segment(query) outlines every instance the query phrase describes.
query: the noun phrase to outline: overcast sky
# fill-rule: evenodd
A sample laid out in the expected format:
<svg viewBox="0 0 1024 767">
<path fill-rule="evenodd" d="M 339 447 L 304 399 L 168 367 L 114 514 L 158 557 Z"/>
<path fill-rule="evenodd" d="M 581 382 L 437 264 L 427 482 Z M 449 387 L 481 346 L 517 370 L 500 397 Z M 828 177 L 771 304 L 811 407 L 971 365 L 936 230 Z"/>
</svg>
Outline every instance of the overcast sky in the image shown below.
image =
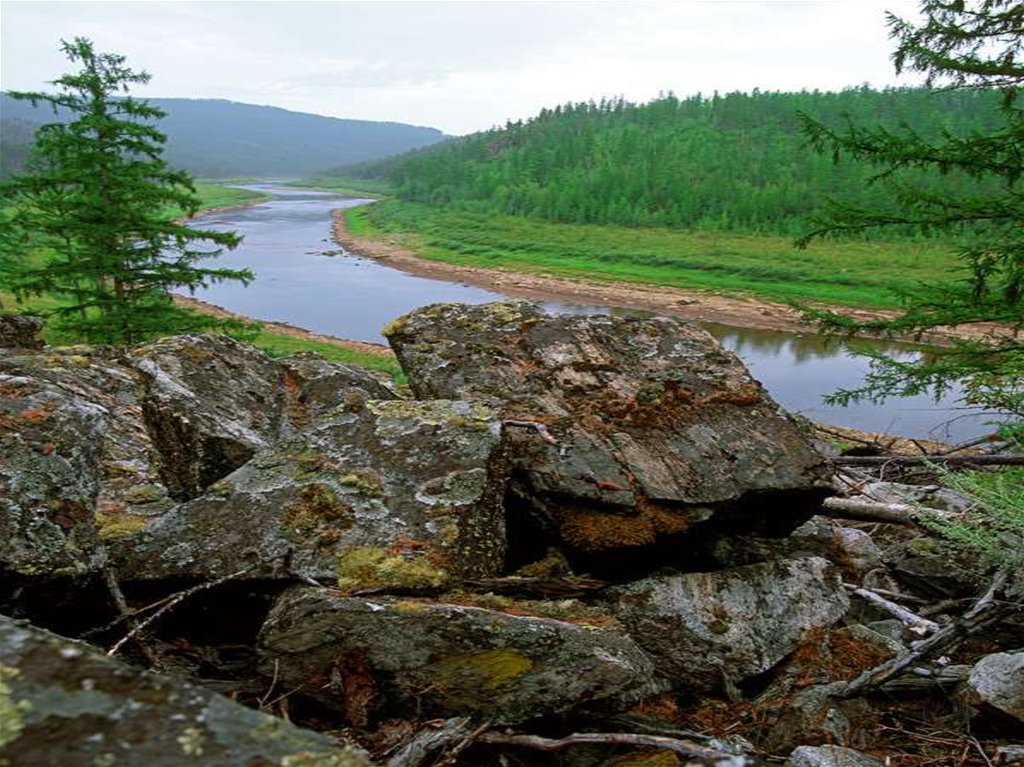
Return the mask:
<svg viewBox="0 0 1024 767">
<path fill-rule="evenodd" d="M 717 91 L 836 89 L 868 83 L 878 87 L 916 82 L 910 77 L 895 78 L 884 12 L 915 18 L 917 3 L 902 0 L 645 2 L 64 2 L 0 1 L 0 89 L 34 91 L 69 69 L 59 50 L 60 38 L 90 37 L 99 51 L 123 53 L 132 67 L 150 72 L 153 82 L 133 92 L 148 97 L 220 98 L 347 118 L 396 121 L 436 127 L 455 135 L 535 115 L 542 107 L 615 95 L 642 102 L 670 90 L 680 96 Z"/>
</svg>

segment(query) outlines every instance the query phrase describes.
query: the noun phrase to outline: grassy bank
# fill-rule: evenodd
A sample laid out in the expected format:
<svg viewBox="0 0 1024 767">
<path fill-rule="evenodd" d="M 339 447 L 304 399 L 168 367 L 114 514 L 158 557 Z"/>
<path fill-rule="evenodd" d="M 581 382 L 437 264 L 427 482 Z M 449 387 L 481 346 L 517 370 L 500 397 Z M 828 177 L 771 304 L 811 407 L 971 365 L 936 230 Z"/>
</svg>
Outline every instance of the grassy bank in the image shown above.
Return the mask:
<svg viewBox="0 0 1024 767">
<path fill-rule="evenodd" d="M 345 212 L 347 226 L 353 235 L 394 239 L 423 258 L 466 266 L 497 268 L 572 278 L 628 282 L 749 295 L 772 301 L 814 301 L 861 308 L 884 309 L 899 305 L 893 291 L 908 290 L 957 268 L 958 262 L 950 248 L 934 242 L 819 242 L 804 250 L 795 249 L 790 238 L 726 233 L 552 223 L 502 215 L 455 212 L 391 199 Z"/>
<path fill-rule="evenodd" d="M 283 356 L 300 352 L 315 352 L 332 361 L 356 366 L 385 373 L 397 380 L 401 380 L 401 371 L 393 355 L 386 352 L 372 353 L 346 347 L 330 341 L 299 337 L 291 333 L 264 328 L 249 342 L 273 356 Z M 255 203 L 269 199 L 269 195 L 248 190 L 229 188 L 209 183 L 197 183 L 196 190 L 202 202 L 202 210 Z M 31 313 L 36 312 L 43 314 L 61 305 L 62 299 L 58 296 L 44 295 L 20 303 L 11 294 L 0 291 L 0 310 L 7 312 Z M 47 343 L 54 345 L 73 344 L 78 340 L 46 328 L 42 334 Z M 171 215 L 180 215 L 180 211 L 175 211 Z"/>
</svg>

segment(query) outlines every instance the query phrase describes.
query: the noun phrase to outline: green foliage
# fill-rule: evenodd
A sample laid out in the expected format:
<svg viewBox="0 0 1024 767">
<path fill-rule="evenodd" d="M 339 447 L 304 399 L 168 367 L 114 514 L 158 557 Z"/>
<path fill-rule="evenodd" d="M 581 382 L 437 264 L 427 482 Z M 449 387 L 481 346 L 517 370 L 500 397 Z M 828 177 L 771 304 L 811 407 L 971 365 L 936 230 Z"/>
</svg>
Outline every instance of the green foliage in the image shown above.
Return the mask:
<svg viewBox="0 0 1024 767">
<path fill-rule="evenodd" d="M 12 93 L 13 98 L 63 109 L 76 117 L 71 122 L 46 124 L 39 128 L 27 175 L 17 176 L 0 190 L 12 204 L 0 227 L 0 250 L 6 255 L 0 266 L 0 287 L 20 297 L 45 296 L 54 302 L 48 310 L 55 330 L 91 343 L 127 344 L 170 333 L 193 332 L 222 324 L 216 320 L 174 306 L 168 290 L 184 288 L 191 289 L 221 280 L 251 280 L 249 271 L 199 267 L 198 262 L 218 255 L 221 247 L 234 247 L 240 240 L 235 234 L 191 229 L 171 218 L 170 210 L 193 215 L 201 206 L 189 175 L 169 169 L 161 157 L 165 137 L 151 124 L 163 114 L 145 102 L 124 95 L 132 85 L 148 82 L 150 76 L 127 69 L 122 56 L 95 52 L 90 41 L 79 38 L 62 44 L 66 56 L 82 68 L 55 81 L 59 93 Z"/>
<path fill-rule="evenodd" d="M 838 393 L 837 399 L 874 398 L 926 391 L 940 392 L 954 381 L 964 381 L 967 403 L 1004 411 L 1024 420 L 1024 198 L 1020 181 L 1024 170 L 1024 113 L 1017 104 L 1024 76 L 1019 57 L 1024 40 L 1024 6 L 1010 0 L 943 1 L 926 0 L 920 5 L 924 21 L 917 26 L 890 15 L 891 35 L 899 42 L 894 57 L 897 67 L 926 72 L 930 84 L 949 84 L 955 94 L 975 94 L 997 104 L 997 121 L 984 130 L 945 129 L 937 136 L 912 128 L 864 127 L 852 121 L 841 131 L 804 116 L 804 128 L 812 143 L 838 161 L 849 156 L 873 171 L 872 185 L 886 194 L 884 205 L 869 205 L 850 199 L 831 203 L 801 242 L 827 235 L 915 226 L 945 235 L 956 248 L 957 268 L 938 271 L 945 279 L 902 292 L 902 313 L 897 319 L 859 322 L 839 313 L 810 312 L 826 331 L 837 333 L 922 334 L 935 329 L 987 322 L 1002 323 L 1010 331 L 994 332 L 983 341 L 957 341 L 950 347 L 938 347 L 916 362 L 899 361 L 880 356 L 873 361 L 873 371 L 860 389 Z M 919 182 L 926 170 L 954 180 L 968 179 L 969 185 L 949 184 L 938 189 Z"/>
<path fill-rule="evenodd" d="M 975 503 L 962 518 L 955 520 L 920 515 L 920 522 L 958 548 L 975 555 L 982 566 L 1007 568 L 1012 572 L 1024 572 L 1024 469 L 1007 469 L 997 472 L 956 472 L 940 469 L 944 485 L 962 494 Z"/>
<path fill-rule="evenodd" d="M 882 204 L 888 192 L 868 185 L 871 170 L 853 162 L 836 168 L 831 159 L 807 150 L 798 111 L 814 114 L 826 124 L 842 123 L 844 116 L 896 126 L 909 121 L 921 124 L 926 135 L 939 136 L 944 130 L 987 131 L 998 122 L 998 96 L 982 91 L 938 93 L 925 89 L 892 89 L 883 91 L 859 88 L 836 93 L 736 93 L 680 99 L 670 94 L 642 106 L 616 99 L 544 109 L 536 118 L 430 147 L 397 158 L 345 169 L 349 175 L 389 179 L 401 199 L 467 211 L 509 214 L 559 222 L 683 228 L 792 235 L 802 232 L 801 216 L 810 214 L 828 194 L 838 194 L 866 205 Z M 970 190 L 978 185 L 969 178 L 923 170 L 914 175 L 921 184 L 940 191 L 952 183 Z M 918 227 L 904 227 L 897 235 L 902 238 L 921 235 Z"/>
<path fill-rule="evenodd" d="M 655 284 L 683 288 L 750 294 L 776 301 L 803 300 L 881 308 L 897 307 L 892 290 L 910 288 L 939 268 L 953 268 L 957 263 L 951 251 L 940 243 L 830 242 L 811 253 L 794 247 L 790 238 L 764 235 L 552 223 L 514 216 L 462 212 L 394 200 L 388 200 L 346 211 L 348 230 L 356 236 L 388 236 L 415 250 L 419 256 L 455 264 L 541 273 L 574 278 Z"/>
</svg>

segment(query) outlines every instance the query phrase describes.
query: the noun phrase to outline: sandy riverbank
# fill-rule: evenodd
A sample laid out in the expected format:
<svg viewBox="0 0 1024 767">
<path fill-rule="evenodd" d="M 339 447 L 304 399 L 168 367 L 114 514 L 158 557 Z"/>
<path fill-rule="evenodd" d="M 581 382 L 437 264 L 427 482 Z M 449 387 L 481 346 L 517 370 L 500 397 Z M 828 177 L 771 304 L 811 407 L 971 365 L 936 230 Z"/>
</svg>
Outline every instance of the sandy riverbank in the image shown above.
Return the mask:
<svg viewBox="0 0 1024 767">
<path fill-rule="evenodd" d="M 333 213 L 333 238 L 349 252 L 366 257 L 417 276 L 463 283 L 515 297 L 533 300 L 548 300 L 646 310 L 692 320 L 738 327 L 799 333 L 815 333 L 814 327 L 801 321 L 799 312 L 787 305 L 752 298 L 731 296 L 659 286 L 620 282 L 580 280 L 506 270 L 464 266 L 419 258 L 414 252 L 393 241 L 354 236 L 348 231 L 343 210 Z M 1007 330 L 991 323 L 981 323 L 927 336 L 926 340 L 940 345 L 950 335 L 971 339 L 981 339 Z M 862 310 L 843 308 L 844 313 L 860 321 L 895 316 L 895 312 Z"/>
</svg>

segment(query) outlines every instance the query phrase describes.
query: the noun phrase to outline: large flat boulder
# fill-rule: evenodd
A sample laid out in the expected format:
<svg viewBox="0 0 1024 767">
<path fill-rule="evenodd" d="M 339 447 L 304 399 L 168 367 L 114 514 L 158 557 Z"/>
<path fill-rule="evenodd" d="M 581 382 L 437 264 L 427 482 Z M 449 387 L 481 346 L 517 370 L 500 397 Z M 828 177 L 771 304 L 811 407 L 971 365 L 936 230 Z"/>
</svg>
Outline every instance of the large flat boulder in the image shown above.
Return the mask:
<svg viewBox="0 0 1024 767">
<path fill-rule="evenodd" d="M 678 687 L 711 690 L 765 672 L 784 659 L 812 632 L 819 631 L 837 622 L 846 612 L 850 604 L 834 566 L 819 557 L 756 564 L 715 572 L 653 577 L 617 588 L 613 611 L 639 645 L 655 660 L 660 673 Z"/>
<path fill-rule="evenodd" d="M 472 715 L 507 724 L 593 706 L 620 710 L 662 689 L 649 659 L 622 630 L 530 615 L 448 603 L 394 598 L 346 598 L 324 589 L 300 587 L 283 594 L 261 631 L 259 646 L 264 671 L 349 713 L 351 718 L 399 716 L 417 713 L 426 716 Z"/>
<path fill-rule="evenodd" d="M 116 765 L 120 767 L 150 767 L 154 765 L 201 765 L 208 767 L 255 765 L 290 767 L 370 767 L 369 760 L 353 749 L 338 747 L 332 738 L 299 728 L 283 720 L 249 709 L 224 697 L 185 682 L 155 675 L 126 665 L 87 645 L 0 615 L 0 763 L 31 767 Z"/>
<path fill-rule="evenodd" d="M 1003 652 L 988 655 L 979 660 L 971 670 L 967 685 L 972 702 L 979 707 L 994 709 L 1024 724 L 1024 652 L 1010 653 Z"/>
<path fill-rule="evenodd" d="M 209 488 L 206 493 L 168 513 L 136 537 L 122 541 L 112 552 L 119 571 L 133 579 L 174 576 L 217 577 L 260 564 L 268 566 L 252 571 L 251 578 L 298 575 L 335 582 L 347 590 L 440 587 L 453 578 L 495 576 L 505 562 L 505 527 L 502 507 L 505 479 L 504 453 L 500 423 L 495 412 L 483 406 L 451 401 L 416 402 L 372 399 L 350 411 L 342 407 L 318 419 L 301 436 L 264 451 Z"/>
<path fill-rule="evenodd" d="M 550 442 L 538 428 L 514 428 L 513 457 L 517 490 L 568 544 L 585 551 L 648 545 L 661 537 L 682 534 L 723 512 L 729 516 L 731 529 L 756 528 L 783 535 L 805 519 L 826 493 L 823 461 L 797 425 L 750 376 L 740 361 L 697 326 L 668 318 L 641 319 L 599 315 L 551 316 L 525 301 L 474 306 L 442 304 L 422 308 L 395 321 L 384 330 L 418 398 L 466 398 L 498 403 L 506 419 L 541 425 L 555 440 Z"/>
</svg>

